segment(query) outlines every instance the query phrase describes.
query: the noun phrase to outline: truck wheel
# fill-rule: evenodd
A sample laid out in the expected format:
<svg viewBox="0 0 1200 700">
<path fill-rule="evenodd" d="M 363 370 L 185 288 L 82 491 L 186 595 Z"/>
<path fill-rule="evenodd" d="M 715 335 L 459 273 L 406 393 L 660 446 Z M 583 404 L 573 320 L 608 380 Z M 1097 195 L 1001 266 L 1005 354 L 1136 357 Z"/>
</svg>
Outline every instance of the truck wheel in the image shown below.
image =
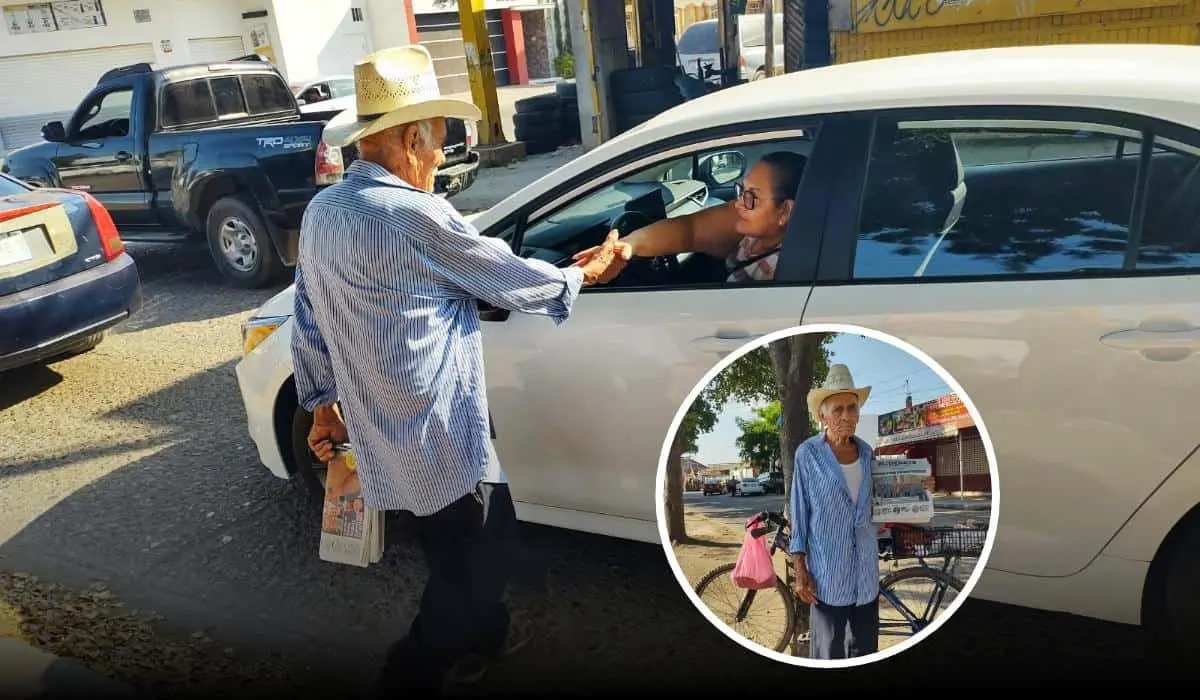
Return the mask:
<svg viewBox="0 0 1200 700">
<path fill-rule="evenodd" d="M 237 286 L 252 289 L 266 286 L 273 282 L 283 267 L 264 223 L 256 209 L 237 197 L 223 197 L 214 204 L 207 215 L 206 228 L 210 252 L 219 270 Z"/>
</svg>

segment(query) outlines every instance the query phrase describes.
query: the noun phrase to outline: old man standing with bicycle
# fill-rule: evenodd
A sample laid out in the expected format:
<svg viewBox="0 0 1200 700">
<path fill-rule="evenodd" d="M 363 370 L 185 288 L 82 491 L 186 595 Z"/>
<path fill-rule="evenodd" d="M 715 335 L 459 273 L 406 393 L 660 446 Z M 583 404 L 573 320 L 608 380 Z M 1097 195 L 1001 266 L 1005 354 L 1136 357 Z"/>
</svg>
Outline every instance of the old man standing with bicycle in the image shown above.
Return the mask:
<svg viewBox="0 0 1200 700">
<path fill-rule="evenodd" d="M 856 387 L 848 368 L 842 364 L 832 365 L 822 386 L 812 389 L 807 396 L 809 415 L 816 417 L 824 429 L 800 445 L 795 456 L 790 505 L 792 532 L 788 550 L 793 560 L 796 594 L 810 606 L 810 657 L 816 659 L 841 659 L 868 655 L 878 650 L 879 627 L 878 604 L 880 576 L 876 527 L 872 522 L 872 492 L 871 467 L 874 457 L 873 448 L 855 434 L 861 409 L 872 387 Z M 932 478 L 926 478 L 926 488 L 933 489 Z"/>
</svg>

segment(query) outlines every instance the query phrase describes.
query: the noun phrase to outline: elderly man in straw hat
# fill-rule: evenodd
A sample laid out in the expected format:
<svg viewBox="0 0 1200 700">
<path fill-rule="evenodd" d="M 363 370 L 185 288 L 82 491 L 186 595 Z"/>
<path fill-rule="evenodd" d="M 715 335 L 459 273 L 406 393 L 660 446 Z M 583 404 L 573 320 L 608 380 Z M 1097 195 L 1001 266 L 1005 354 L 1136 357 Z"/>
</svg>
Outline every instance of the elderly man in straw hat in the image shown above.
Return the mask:
<svg viewBox="0 0 1200 700">
<path fill-rule="evenodd" d="M 481 119 L 474 103 L 440 97 L 432 59 L 422 46 L 403 46 L 373 53 L 355 65 L 356 108 L 339 113 L 326 127 L 323 139 L 337 148 L 356 143 L 360 157 L 347 168 L 343 181 L 323 190 L 311 202 L 303 217 L 295 282 L 294 372 L 299 401 L 315 417 L 308 443 L 320 460 L 329 461 L 333 443 L 349 440 L 354 445 L 365 504 L 374 509 L 411 511 L 430 574 L 417 616 L 407 634 L 390 649 L 378 690 L 437 692 L 445 682 L 478 679 L 489 660 L 513 649 L 505 600 L 514 509 L 505 484 L 489 482 L 489 424 L 477 299 L 512 311 L 543 315 L 559 324 L 568 318 L 580 287 L 612 280 L 631 253 L 611 235 L 597 258 L 564 269 L 515 255 L 504 241 L 482 237 L 445 199 L 432 194 L 435 172 L 444 161 L 445 118 Z"/>
<path fill-rule="evenodd" d="M 798 596 L 810 605 L 810 657 L 816 659 L 840 659 L 867 655 L 878 650 L 878 601 L 880 576 L 876 527 L 872 522 L 872 447 L 856 435 L 861 408 L 870 395 L 871 386 L 858 387 L 845 364 L 831 365 L 824 383 L 808 392 L 808 411 L 823 427 L 822 431 L 802 443 L 796 451 L 790 502 L 792 533 L 790 545 Z M 931 477 L 925 483 L 927 489 L 934 488 Z"/>
</svg>

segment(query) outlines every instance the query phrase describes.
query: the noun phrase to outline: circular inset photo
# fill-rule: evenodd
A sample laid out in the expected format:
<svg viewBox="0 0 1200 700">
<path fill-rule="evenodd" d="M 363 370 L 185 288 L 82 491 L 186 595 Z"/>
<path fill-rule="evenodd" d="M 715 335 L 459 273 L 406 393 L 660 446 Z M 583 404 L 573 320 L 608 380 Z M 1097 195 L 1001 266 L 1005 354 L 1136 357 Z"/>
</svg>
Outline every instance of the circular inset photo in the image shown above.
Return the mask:
<svg viewBox="0 0 1200 700">
<path fill-rule="evenodd" d="M 954 378 L 920 349 L 873 329 L 837 324 L 800 326 L 761 337 L 725 357 L 701 379 L 680 408 L 663 445 L 658 474 L 658 525 L 668 560 L 681 586 L 700 612 L 732 640 L 761 655 L 795 665 L 830 668 L 857 666 L 894 656 L 932 634 L 962 605 L 985 568 L 997 525 L 999 498 L 995 453 L 982 417 Z"/>
</svg>

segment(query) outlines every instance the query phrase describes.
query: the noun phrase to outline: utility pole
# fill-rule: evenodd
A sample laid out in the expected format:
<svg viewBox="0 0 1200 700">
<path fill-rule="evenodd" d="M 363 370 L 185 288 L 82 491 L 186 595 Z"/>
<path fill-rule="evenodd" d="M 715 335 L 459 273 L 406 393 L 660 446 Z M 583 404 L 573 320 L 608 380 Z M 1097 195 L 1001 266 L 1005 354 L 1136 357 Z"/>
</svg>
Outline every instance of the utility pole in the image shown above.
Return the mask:
<svg viewBox="0 0 1200 700">
<path fill-rule="evenodd" d="M 507 143 L 503 130 L 498 100 L 494 68 L 485 11 L 485 0 L 458 0 L 458 6 L 469 80 L 471 86 L 472 98 L 483 114 L 479 131 L 481 145 L 499 146 Z"/>
<path fill-rule="evenodd" d="M 774 48 L 775 47 L 774 28 L 774 17 L 773 0 L 764 0 L 763 4 L 764 22 L 764 42 L 766 51 L 764 61 L 764 66 L 766 77 L 773 77 L 775 73 Z"/>
</svg>

